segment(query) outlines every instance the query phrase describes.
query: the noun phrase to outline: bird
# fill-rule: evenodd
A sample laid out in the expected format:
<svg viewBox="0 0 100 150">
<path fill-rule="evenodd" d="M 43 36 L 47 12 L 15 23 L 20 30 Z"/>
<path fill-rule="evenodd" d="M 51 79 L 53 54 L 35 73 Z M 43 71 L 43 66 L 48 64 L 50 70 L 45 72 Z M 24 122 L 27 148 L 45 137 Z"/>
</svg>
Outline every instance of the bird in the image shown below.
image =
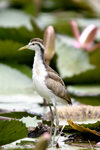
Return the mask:
<svg viewBox="0 0 100 150">
<path fill-rule="evenodd" d="M 49 109 L 50 107 L 51 117 L 51 125 L 50 134 L 52 138 L 52 131 L 54 120 L 54 116 L 50 103 L 52 103 L 53 104 L 56 116 L 56 124 L 53 138 L 51 144 L 52 142 L 52 147 L 55 141 L 55 137 L 57 132 L 57 130 L 59 126 L 59 121 L 56 107 L 56 103 L 58 102 L 62 103 L 66 105 L 68 102 L 68 104 L 72 104 L 72 102 L 69 94 L 63 81 L 57 72 L 50 67 L 50 66 L 46 64 L 44 57 L 44 53 L 45 49 L 43 42 L 43 40 L 39 38 L 32 38 L 28 44 L 29 45 L 24 46 L 19 49 L 19 51 L 21 50 L 28 49 L 33 50 L 35 51 L 35 55 L 34 60 L 32 72 L 32 77 L 34 85 L 34 87 L 37 92 L 41 97 L 45 98 L 48 103 Z"/>
</svg>

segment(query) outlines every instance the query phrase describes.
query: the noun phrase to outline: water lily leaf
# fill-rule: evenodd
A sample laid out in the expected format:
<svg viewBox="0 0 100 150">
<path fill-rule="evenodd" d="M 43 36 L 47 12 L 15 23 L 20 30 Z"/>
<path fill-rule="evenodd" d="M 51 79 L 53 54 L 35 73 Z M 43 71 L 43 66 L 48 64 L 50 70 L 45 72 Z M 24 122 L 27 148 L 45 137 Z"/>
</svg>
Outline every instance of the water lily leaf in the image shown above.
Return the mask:
<svg viewBox="0 0 100 150">
<path fill-rule="evenodd" d="M 56 42 L 56 50 L 57 58 L 56 62 L 58 71 L 66 84 L 88 84 L 92 83 L 92 84 L 96 83 L 99 84 L 100 82 L 100 75 L 99 77 L 100 72 L 100 68 L 99 63 L 100 65 L 99 58 L 99 51 L 97 50 L 94 52 L 93 52 L 90 54 L 87 52 L 80 49 L 75 49 L 75 48 L 71 46 L 73 42 L 74 39 L 67 36 L 65 36 L 57 35 Z"/>
<path fill-rule="evenodd" d="M 25 125 L 25 123 L 24 125 L 21 121 L 15 120 L 10 120 L 12 121 L 5 120 L 7 121 L 0 121 L 0 146 L 3 145 L 7 144 L 19 139 L 26 137 L 28 133 L 28 131 Z"/>
<path fill-rule="evenodd" d="M 30 0 L 28 1 L 29 0 L 21 1 L 17 0 L 19 1 L 15 1 L 11 0 L 10 2 L 11 4 L 10 5 L 14 6 L 12 7 L 16 9 L 20 8 L 20 9 L 25 11 L 27 13 L 32 15 L 36 15 L 36 11 L 37 11 L 36 7 L 34 3 L 35 2 Z"/>
<path fill-rule="evenodd" d="M 75 130 L 79 131 L 83 133 L 88 133 L 93 134 L 99 136 L 100 136 L 100 132 L 98 132 L 94 130 L 92 130 L 88 128 L 86 128 L 75 123 L 74 123 L 70 120 L 67 121 L 70 126 Z"/>
<path fill-rule="evenodd" d="M 22 93 L 33 93 L 34 91 L 32 79 L 28 78 L 25 74 L 23 74 L 19 71 L 6 65 L 2 64 L 0 64 L 0 71 L 1 69 L 0 78 L 0 94 L 5 94 L 3 95 L 7 94 Z"/>
<path fill-rule="evenodd" d="M 100 105 L 100 85 L 70 85 L 72 86 L 68 86 L 67 89 L 71 96 L 71 97 L 75 98 L 75 100 L 81 103 L 89 105 L 96 106 Z"/>
<path fill-rule="evenodd" d="M 35 17 L 35 20 L 40 29 L 44 29 L 51 24 L 52 25 L 55 21 L 56 18 L 53 13 L 53 16 L 52 13 L 40 13 L 36 19 Z M 46 20 L 46 21 L 45 22 L 45 20 Z"/>
<path fill-rule="evenodd" d="M 32 68 L 31 68 L 28 66 L 24 64 L 21 65 L 21 64 L 9 62 L 11 63 L 8 62 L 5 62 L 4 64 L 10 66 L 12 68 L 16 69 L 26 75 L 31 79 L 32 79 Z"/>
<path fill-rule="evenodd" d="M 16 28 L 23 26 L 25 26 L 27 29 L 32 30 L 32 26 L 31 25 L 30 20 L 32 16 L 27 14 L 24 12 L 20 10 L 14 9 L 2 9 L 0 12 L 0 26 L 3 27 L 11 27 L 9 28 L 13 27 L 17 27 Z M 10 19 L 7 19 L 8 18 Z"/>
<path fill-rule="evenodd" d="M 92 8 L 97 14 L 97 16 L 100 12 L 99 5 L 100 4 L 99 1 L 89 1 L 91 0 L 87 1 L 89 2 L 89 6 L 90 4 Z"/>
<path fill-rule="evenodd" d="M 5 27 L 0 27 L 0 39 L 3 40 L 12 40 L 18 42 L 23 43 L 25 44 L 29 42 L 31 38 L 32 39 L 33 37 L 37 37 L 42 38 L 43 36 L 43 32 L 37 25 L 34 20 L 34 18 L 32 19 L 30 19 L 30 24 L 31 22 L 32 29 L 31 31 L 29 30 L 24 26 L 22 26 L 18 28 L 12 27 L 13 28 Z"/>
<path fill-rule="evenodd" d="M 21 143 L 16 143 L 16 145 L 19 145 L 24 147 L 29 145 L 34 146 L 35 146 L 35 142 L 34 141 L 30 141 L 24 140 L 22 141 L 19 142 Z M 32 150 L 33 150 L 33 149 L 32 148 Z"/>
<path fill-rule="evenodd" d="M 35 38 L 36 37 L 44 39 L 43 38 L 43 32 L 40 27 L 39 28 L 34 18 L 32 19 L 31 20 L 31 24 L 34 29 Z M 33 38 L 33 37 L 32 36 L 32 38 Z"/>
<path fill-rule="evenodd" d="M 100 74 L 99 76 L 100 72 L 100 67 L 96 67 L 95 69 L 91 69 L 81 73 L 79 75 L 75 75 L 72 77 L 67 77 L 62 80 L 64 80 L 66 84 L 99 84 L 100 82 Z"/>
<path fill-rule="evenodd" d="M 29 117 L 24 117 L 21 119 L 20 120 L 24 123 L 26 123 L 26 127 L 34 127 L 38 126 L 38 121 L 36 117 L 37 116 L 33 117 L 27 116 Z M 39 122 L 42 122 L 42 120 L 39 120 Z"/>
<path fill-rule="evenodd" d="M 67 88 L 70 93 L 78 96 L 96 96 L 100 95 L 100 85 L 75 85 L 71 86 L 68 86 Z"/>
<path fill-rule="evenodd" d="M 75 49 L 74 47 L 70 46 L 69 46 L 64 42 L 66 41 L 62 41 L 61 37 L 60 39 L 57 39 L 56 42 L 56 52 L 58 57 L 57 62 L 57 68 L 62 78 L 68 77 L 72 77 L 74 75 L 79 75 L 79 74 L 88 70 L 96 68 L 95 67 L 95 66 L 90 64 L 89 62 L 89 58 L 88 53 L 84 51 L 79 49 Z"/>
<path fill-rule="evenodd" d="M 0 40 L 0 45 L 1 49 L 0 54 L 0 61 L 13 62 L 13 63 L 16 62 L 27 64 L 30 65 L 28 64 L 33 64 L 33 62 L 34 52 L 30 50 L 27 52 L 27 50 L 23 51 L 20 51 L 19 53 L 18 49 L 23 46 L 23 44 L 18 42 L 15 42 L 11 40 L 4 40 L 6 41 Z"/>
<path fill-rule="evenodd" d="M 76 12 L 76 10 L 85 16 L 91 17 L 95 16 L 95 13 L 93 8 L 91 7 L 90 2 L 91 1 L 87 2 L 89 1 L 79 0 L 78 1 L 70 0 L 69 4 L 66 0 L 65 2 L 65 0 L 59 1 L 52 0 L 50 4 L 48 5 L 47 1 L 44 1 L 43 5 L 42 6 L 44 9 L 48 11 L 49 8 L 49 10 L 66 9 L 67 11 L 70 10 L 75 10 Z"/>
<path fill-rule="evenodd" d="M 13 112 L 14 111 L 7 113 L 1 113 L 0 116 L 2 116 L 12 118 L 20 119 L 24 116 L 25 117 L 31 116 L 29 117 L 34 117 L 34 115 L 32 115 L 32 114 L 25 111 L 15 111 Z M 24 122 L 23 121 L 23 123 L 24 123 Z"/>
<path fill-rule="evenodd" d="M 0 11 L 0 21 L 1 19 L 0 26 L 0 39 L 5 40 L 13 40 L 18 42 L 25 43 L 25 44 L 29 42 L 31 38 L 35 37 L 39 37 L 41 38 L 43 37 L 43 33 L 40 29 L 35 22 L 35 18 L 33 18 L 33 16 L 27 14 L 22 11 L 15 9 L 8 9 Z M 9 20 L 6 19 L 9 18 Z M 10 15 L 10 19 L 9 17 Z"/>
<path fill-rule="evenodd" d="M 100 48 L 98 48 L 98 49 L 90 53 L 89 52 L 90 63 L 99 67 L 100 65 Z M 99 37 L 100 37 L 100 36 L 99 35 Z"/>
<path fill-rule="evenodd" d="M 35 37 L 35 32 L 33 30 L 31 31 L 26 28 L 27 27 L 22 26 L 22 27 L 17 28 L 11 27 L 13 28 L 5 27 L 7 28 L 1 27 L 0 28 L 0 39 L 3 40 L 11 40 L 17 42 L 24 43 L 25 44 L 29 42 L 31 38 Z"/>
</svg>

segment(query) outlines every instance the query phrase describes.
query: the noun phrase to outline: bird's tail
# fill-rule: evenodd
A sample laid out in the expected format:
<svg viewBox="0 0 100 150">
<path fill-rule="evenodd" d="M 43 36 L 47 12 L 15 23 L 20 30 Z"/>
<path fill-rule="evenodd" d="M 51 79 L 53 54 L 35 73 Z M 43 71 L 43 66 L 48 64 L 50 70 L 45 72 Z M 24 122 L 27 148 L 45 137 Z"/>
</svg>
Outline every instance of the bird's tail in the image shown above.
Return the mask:
<svg viewBox="0 0 100 150">
<path fill-rule="evenodd" d="M 72 105 L 72 103 L 69 93 L 67 91 L 67 100 L 68 104 Z"/>
</svg>

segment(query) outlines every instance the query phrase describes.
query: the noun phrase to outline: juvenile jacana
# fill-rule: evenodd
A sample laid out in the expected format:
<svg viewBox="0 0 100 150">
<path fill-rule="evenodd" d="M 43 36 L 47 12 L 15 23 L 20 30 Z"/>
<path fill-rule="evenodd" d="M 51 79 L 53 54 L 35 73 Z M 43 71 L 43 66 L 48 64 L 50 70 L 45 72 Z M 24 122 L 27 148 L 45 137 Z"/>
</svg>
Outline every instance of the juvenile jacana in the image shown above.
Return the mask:
<svg viewBox="0 0 100 150">
<path fill-rule="evenodd" d="M 25 46 L 20 48 L 19 50 L 28 49 L 34 50 L 35 51 L 35 55 L 33 67 L 32 74 L 33 72 L 32 79 L 33 77 L 34 86 L 36 90 L 39 94 L 41 96 L 44 98 L 45 98 L 49 105 L 51 113 L 51 128 L 50 133 L 52 136 L 52 130 L 53 126 L 54 118 L 53 112 L 51 108 L 50 103 L 52 103 L 54 107 L 56 115 L 56 124 L 53 138 L 52 142 L 52 146 L 53 146 L 57 129 L 59 125 L 59 122 L 56 107 L 56 102 L 60 102 L 66 105 L 68 102 L 68 104 L 72 104 L 71 99 L 66 88 L 64 83 L 56 71 L 54 70 L 45 63 L 44 56 L 44 52 L 45 48 L 42 40 L 38 38 L 33 38 L 35 39 L 30 40 L 29 44 Z"/>
</svg>

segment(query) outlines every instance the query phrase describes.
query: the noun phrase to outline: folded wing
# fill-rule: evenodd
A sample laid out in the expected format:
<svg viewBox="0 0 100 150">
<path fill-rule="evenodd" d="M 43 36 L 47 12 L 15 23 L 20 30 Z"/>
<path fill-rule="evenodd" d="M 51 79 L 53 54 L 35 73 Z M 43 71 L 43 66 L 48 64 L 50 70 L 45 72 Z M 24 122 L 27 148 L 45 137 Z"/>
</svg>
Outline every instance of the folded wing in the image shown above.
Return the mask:
<svg viewBox="0 0 100 150">
<path fill-rule="evenodd" d="M 57 96 L 64 99 L 65 100 L 70 104 L 72 104 L 71 99 L 68 93 L 64 83 L 57 73 L 55 73 L 52 69 L 49 73 L 48 71 L 48 76 L 46 78 L 46 84 L 49 89 L 52 90 L 53 93 Z"/>
</svg>

